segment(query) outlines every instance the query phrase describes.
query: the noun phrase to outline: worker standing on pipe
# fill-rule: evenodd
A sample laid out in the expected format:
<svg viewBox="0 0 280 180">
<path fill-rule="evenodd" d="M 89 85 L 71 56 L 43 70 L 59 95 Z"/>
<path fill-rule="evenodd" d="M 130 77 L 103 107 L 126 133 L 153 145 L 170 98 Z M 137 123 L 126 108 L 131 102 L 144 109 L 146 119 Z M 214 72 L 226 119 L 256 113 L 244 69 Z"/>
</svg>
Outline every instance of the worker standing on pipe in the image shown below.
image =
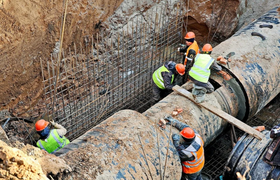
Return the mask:
<svg viewBox="0 0 280 180">
<path fill-rule="evenodd" d="M 204 166 L 205 160 L 204 153 L 204 149 L 203 147 L 204 143 L 201 137 L 196 130 L 193 129 L 189 126 L 188 125 L 170 117 L 166 117 L 165 120 L 168 120 L 167 124 L 171 125 L 177 128 L 180 132 L 180 134 L 184 141 L 180 143 L 180 137 L 177 133 L 172 135 L 173 143 L 179 154 L 181 160 L 182 166 L 182 175 L 181 180 L 202 180 L 201 173 L 201 171 Z"/>
<path fill-rule="evenodd" d="M 271 138 L 273 139 L 272 142 L 269 147 L 264 157 L 265 162 L 273 166 L 280 166 L 280 150 L 279 152 L 280 146 L 280 124 L 279 124 L 275 126 L 271 129 L 270 135 L 270 139 Z"/>
<path fill-rule="evenodd" d="M 176 64 L 176 63 L 172 61 L 168 61 L 170 62 L 167 62 L 162 66 L 156 70 L 153 74 L 152 78 L 153 90 L 153 99 L 155 102 L 155 103 L 159 101 L 159 100 L 167 95 L 172 89 L 174 85 L 174 79 L 176 78 L 175 75 L 177 76 L 177 74 L 182 75 L 186 74 L 185 73 L 185 66 L 182 64 Z"/>
<path fill-rule="evenodd" d="M 185 72 L 186 70 L 186 75 L 189 74 L 187 72 L 189 70 L 193 63 L 193 61 L 195 57 L 199 52 L 199 47 L 197 43 L 197 41 L 195 41 L 195 33 L 193 32 L 187 32 L 187 33 L 184 38 L 185 40 L 186 46 L 181 48 L 178 48 L 178 52 L 183 53 L 184 53 L 183 60 L 183 62 L 182 62 L 185 66 L 186 67 Z M 183 83 L 187 81 L 187 77 L 185 76 L 185 78 L 183 78 Z"/>
<path fill-rule="evenodd" d="M 222 67 L 217 64 L 216 62 L 210 55 L 212 52 L 212 46 L 209 44 L 205 44 L 202 49 L 202 52 L 195 57 L 194 63 L 189 72 L 189 79 L 192 80 L 195 85 L 202 87 L 206 89 L 207 93 L 210 93 L 214 91 L 214 87 L 213 86 L 209 81 L 210 73 L 210 69 L 211 69 L 218 72 L 217 73 L 222 75 L 225 80 L 229 80 L 230 77 L 226 72 L 222 71 Z"/>
<path fill-rule="evenodd" d="M 54 153 L 65 146 L 66 145 L 70 143 L 70 141 L 64 136 L 67 132 L 67 131 L 63 126 L 58 124 L 53 121 L 51 121 L 51 123 L 54 127 L 55 129 L 50 130 L 49 126 L 48 128 L 49 122 L 46 121 L 42 119 L 40 120 L 38 120 L 35 125 L 35 128 L 37 132 L 40 136 L 40 140 L 37 141 L 37 145 L 39 148 L 44 150 L 51 154 Z"/>
</svg>

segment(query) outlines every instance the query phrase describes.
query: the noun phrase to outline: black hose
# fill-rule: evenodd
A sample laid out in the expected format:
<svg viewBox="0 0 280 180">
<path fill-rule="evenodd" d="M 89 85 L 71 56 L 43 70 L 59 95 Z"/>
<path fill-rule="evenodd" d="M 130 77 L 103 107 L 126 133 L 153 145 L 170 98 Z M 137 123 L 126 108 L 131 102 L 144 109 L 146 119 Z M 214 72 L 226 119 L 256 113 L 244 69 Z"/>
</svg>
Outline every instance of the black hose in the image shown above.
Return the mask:
<svg viewBox="0 0 280 180">
<path fill-rule="evenodd" d="M 252 31 L 251 36 L 257 36 L 261 37 L 263 41 L 266 40 L 265 36 L 264 36 L 261 34 L 257 32 L 253 32 Z"/>
</svg>

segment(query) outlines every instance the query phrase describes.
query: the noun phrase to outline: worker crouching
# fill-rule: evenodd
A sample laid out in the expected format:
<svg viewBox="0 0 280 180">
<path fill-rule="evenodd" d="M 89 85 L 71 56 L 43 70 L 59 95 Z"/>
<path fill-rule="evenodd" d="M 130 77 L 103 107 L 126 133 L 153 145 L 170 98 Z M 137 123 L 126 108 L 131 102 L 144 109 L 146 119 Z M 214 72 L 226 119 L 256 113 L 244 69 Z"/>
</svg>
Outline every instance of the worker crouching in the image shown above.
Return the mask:
<svg viewBox="0 0 280 180">
<path fill-rule="evenodd" d="M 202 49 L 202 50 L 201 54 L 198 54 L 195 59 L 194 64 L 189 72 L 189 79 L 197 86 L 199 86 L 205 88 L 207 93 L 211 93 L 214 91 L 214 87 L 213 86 L 209 81 L 209 79 L 211 72 L 210 70 L 213 70 L 222 75 L 225 80 L 230 80 L 225 78 L 228 77 L 226 72 L 222 71 L 222 67 L 217 64 L 215 60 L 210 55 L 212 52 L 212 46 L 209 44 L 205 44 Z"/>
<path fill-rule="evenodd" d="M 152 78 L 153 90 L 153 97 L 154 103 L 158 102 L 161 99 L 170 93 L 174 85 L 174 79 L 176 78 L 177 74 L 181 75 L 181 76 L 185 74 L 185 66 L 182 64 L 176 64 L 176 63 L 172 61 L 168 61 L 170 62 L 167 62 L 162 66 L 156 70 L 153 74 Z"/>
<path fill-rule="evenodd" d="M 40 136 L 40 140 L 36 141 L 38 142 L 36 143 L 39 148 L 44 150 L 52 154 L 54 153 L 65 146 L 66 145 L 70 143 L 70 141 L 64 136 L 67 132 L 67 131 L 63 126 L 58 124 L 53 121 L 51 121 L 51 124 L 56 128 L 51 130 L 48 126 L 49 124 L 50 123 L 42 119 L 36 122 L 35 127 L 37 132 Z"/>
<path fill-rule="evenodd" d="M 202 180 L 201 174 L 201 170 L 203 169 L 205 161 L 204 153 L 204 149 L 203 147 L 204 143 L 201 137 L 196 130 L 193 129 L 189 126 L 188 125 L 170 117 L 166 117 L 165 120 L 168 120 L 167 124 L 170 124 L 178 129 L 183 140 L 183 142 L 180 142 L 180 137 L 177 133 L 172 135 L 173 143 L 179 154 L 181 160 L 182 166 L 182 176 L 181 180 Z"/>
</svg>

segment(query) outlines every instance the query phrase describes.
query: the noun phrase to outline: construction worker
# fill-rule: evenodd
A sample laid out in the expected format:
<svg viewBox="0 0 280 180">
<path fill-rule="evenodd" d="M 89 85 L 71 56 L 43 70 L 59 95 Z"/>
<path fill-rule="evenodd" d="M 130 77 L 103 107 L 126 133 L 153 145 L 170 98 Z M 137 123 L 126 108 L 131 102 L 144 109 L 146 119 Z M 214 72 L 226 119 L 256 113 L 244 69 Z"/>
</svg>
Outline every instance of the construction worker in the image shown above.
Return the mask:
<svg viewBox="0 0 280 180">
<path fill-rule="evenodd" d="M 273 166 L 280 166 L 280 150 L 279 152 L 280 146 L 280 124 L 279 124 L 275 126 L 271 129 L 270 135 L 270 139 L 271 138 L 273 139 L 271 144 L 270 144 L 266 153 L 264 157 L 264 161 Z"/>
<path fill-rule="evenodd" d="M 184 38 L 186 42 L 186 46 L 182 48 L 178 48 L 178 51 L 182 53 L 184 53 L 183 64 L 187 67 L 191 64 L 196 55 L 199 51 L 199 48 L 197 42 L 195 40 L 195 34 L 192 32 L 188 32 Z"/>
<path fill-rule="evenodd" d="M 44 150 L 51 154 L 54 153 L 65 146 L 66 145 L 70 143 L 70 141 L 64 136 L 67 132 L 67 131 L 63 126 L 58 124 L 53 121 L 51 121 L 51 123 L 54 127 L 55 129 L 50 130 L 49 126 L 48 128 L 49 122 L 46 121 L 42 119 L 40 120 L 38 120 L 35 125 L 35 128 L 37 132 L 40 136 L 40 140 L 37 141 L 37 145 L 39 148 Z"/>
<path fill-rule="evenodd" d="M 193 63 L 193 61 L 196 55 L 199 51 L 199 48 L 197 42 L 195 40 L 195 34 L 192 32 L 187 32 L 186 36 L 184 37 L 186 45 L 185 47 L 179 48 L 178 49 L 178 50 L 180 53 L 184 53 L 183 60 L 183 62 L 182 62 L 185 66 L 186 67 L 185 70 L 186 73 L 185 74 L 181 79 L 182 84 L 184 84 L 188 79 L 188 72 Z"/>
<path fill-rule="evenodd" d="M 204 149 L 203 147 L 204 143 L 201 137 L 196 130 L 192 129 L 191 127 L 186 124 L 179 121 L 169 116 L 170 117 L 165 117 L 165 120 L 167 120 L 167 124 L 171 125 L 170 124 L 178 129 L 183 140 L 183 141 L 180 142 L 180 137 L 177 133 L 172 135 L 173 143 L 179 154 L 181 160 L 182 168 L 182 175 L 181 180 L 202 180 L 201 173 L 201 171 L 204 166 L 205 160 L 204 153 Z"/>
<path fill-rule="evenodd" d="M 230 77 L 226 72 L 222 71 L 222 67 L 217 64 L 216 62 L 210 55 L 212 52 L 212 46 L 209 44 L 205 44 L 202 49 L 202 52 L 195 57 L 194 63 L 189 72 L 189 79 L 192 80 L 195 85 L 205 88 L 207 93 L 210 93 L 214 91 L 214 88 L 212 84 L 208 81 L 210 76 L 210 69 L 211 69 L 218 72 L 217 73 L 222 75 L 225 80 L 229 80 Z"/>
<path fill-rule="evenodd" d="M 185 73 L 185 66 L 182 64 L 176 64 L 176 63 L 172 61 L 168 61 L 170 62 L 167 62 L 162 66 L 155 71 L 152 76 L 153 92 L 153 98 L 154 102 L 158 102 L 158 101 L 169 93 L 172 89 L 174 85 L 175 74 L 177 77 L 177 74 L 182 75 L 186 74 Z"/>
</svg>

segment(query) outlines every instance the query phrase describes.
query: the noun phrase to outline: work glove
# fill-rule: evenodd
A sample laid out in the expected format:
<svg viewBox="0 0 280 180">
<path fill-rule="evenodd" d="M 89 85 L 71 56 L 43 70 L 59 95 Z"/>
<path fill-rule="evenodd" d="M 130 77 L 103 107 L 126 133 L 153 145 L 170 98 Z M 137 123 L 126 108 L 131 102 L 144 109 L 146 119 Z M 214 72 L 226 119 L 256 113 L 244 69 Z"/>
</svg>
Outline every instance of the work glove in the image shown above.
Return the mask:
<svg viewBox="0 0 280 180">
<path fill-rule="evenodd" d="M 175 118 L 174 120 L 171 116 L 167 116 L 163 119 L 167 120 L 167 124 L 166 122 L 167 125 L 171 125 L 171 122 L 173 126 L 175 123 Z"/>
<path fill-rule="evenodd" d="M 57 123 L 52 120 L 50 122 L 52 125 L 53 126 L 56 128 L 57 128 L 58 123 Z"/>
<path fill-rule="evenodd" d="M 51 125 L 55 126 L 53 125 L 57 124 L 52 120 L 50 120 Z"/>
<path fill-rule="evenodd" d="M 173 134 L 172 137 L 173 141 L 179 141 L 180 140 L 180 136 L 177 134 Z"/>
<path fill-rule="evenodd" d="M 220 71 L 216 74 L 219 74 L 223 76 L 223 79 L 227 81 L 231 79 L 231 76 L 227 73 L 226 72 L 221 70 L 222 71 Z"/>
</svg>

